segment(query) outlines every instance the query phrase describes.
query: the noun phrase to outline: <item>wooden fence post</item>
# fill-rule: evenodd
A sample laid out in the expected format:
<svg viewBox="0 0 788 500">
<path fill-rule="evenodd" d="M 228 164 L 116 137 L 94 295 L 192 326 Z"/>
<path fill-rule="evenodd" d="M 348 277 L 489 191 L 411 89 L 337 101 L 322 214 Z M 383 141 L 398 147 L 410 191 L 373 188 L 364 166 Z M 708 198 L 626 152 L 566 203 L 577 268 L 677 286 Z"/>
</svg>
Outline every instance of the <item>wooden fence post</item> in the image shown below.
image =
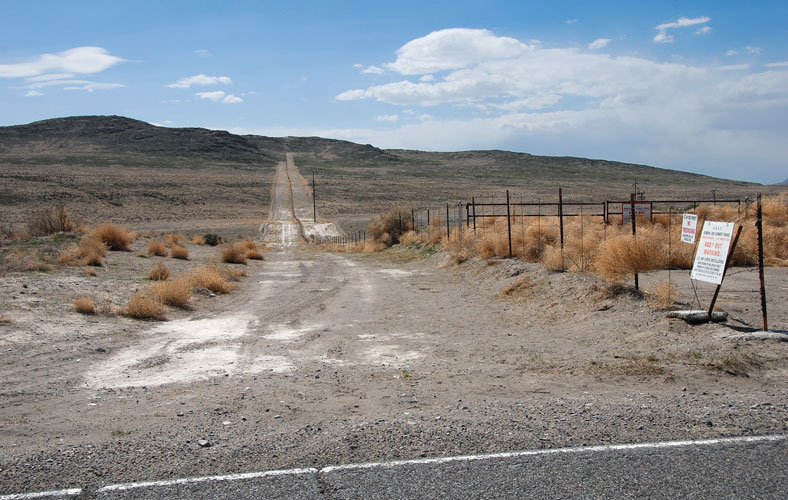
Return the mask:
<svg viewBox="0 0 788 500">
<path fill-rule="evenodd" d="M 758 193 L 757 198 L 757 209 L 756 224 L 758 236 L 758 263 L 759 269 L 760 291 L 762 312 L 763 328 L 764 332 L 768 331 L 766 294 L 764 276 L 764 264 L 763 241 L 763 226 L 762 203 L 762 197 L 761 193 Z"/>
<path fill-rule="evenodd" d="M 446 218 L 447 238 L 447 244 L 450 240 L 450 228 L 449 209 L 449 205 L 447 202 L 446 207 Z"/>
</svg>

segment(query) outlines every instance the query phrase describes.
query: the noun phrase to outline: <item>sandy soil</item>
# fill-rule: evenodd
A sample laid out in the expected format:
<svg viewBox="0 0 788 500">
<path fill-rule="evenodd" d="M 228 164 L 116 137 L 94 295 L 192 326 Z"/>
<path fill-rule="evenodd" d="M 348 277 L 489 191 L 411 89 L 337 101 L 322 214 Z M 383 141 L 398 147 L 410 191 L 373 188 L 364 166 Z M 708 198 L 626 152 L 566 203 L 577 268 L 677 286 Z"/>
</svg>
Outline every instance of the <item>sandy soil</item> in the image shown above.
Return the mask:
<svg viewBox="0 0 788 500">
<path fill-rule="evenodd" d="M 108 483 L 377 460 L 561 446 L 787 432 L 788 428 L 788 342 L 735 340 L 731 335 L 753 330 L 760 317 L 751 269 L 727 277 L 720 303 L 735 319 L 726 324 L 689 325 L 653 310 L 642 298 L 581 275 L 549 272 L 537 265 L 508 260 L 472 261 L 445 266 L 446 256 L 429 248 L 398 248 L 372 255 L 328 253 L 290 241 L 263 261 L 246 265 L 247 276 L 233 294 L 213 297 L 197 294 L 192 310 L 171 310 L 165 322 L 141 322 L 117 315 L 82 316 L 71 309 L 74 297 L 89 293 L 111 309 L 147 283 L 144 277 L 155 258 L 137 257 L 152 236 L 142 236 L 130 252 L 112 252 L 97 277 L 86 276 L 83 268 L 60 267 L 50 272 L 7 273 L 0 282 L 0 313 L 11 321 L 0 324 L 0 381 L 0 494 L 80 486 L 90 492 Z M 788 268 L 767 270 L 771 328 L 784 331 L 788 325 Z M 177 273 L 215 256 L 214 248 L 189 245 L 192 262 L 165 260 Z M 685 273 L 670 275 L 682 287 L 681 301 L 694 301 Z M 666 278 L 659 273 L 641 276 L 644 287 Z M 707 303 L 710 290 L 703 288 L 698 295 Z M 197 445 L 199 439 L 211 441 L 211 448 Z M 237 226 L 253 233 L 256 226 Z"/>
</svg>

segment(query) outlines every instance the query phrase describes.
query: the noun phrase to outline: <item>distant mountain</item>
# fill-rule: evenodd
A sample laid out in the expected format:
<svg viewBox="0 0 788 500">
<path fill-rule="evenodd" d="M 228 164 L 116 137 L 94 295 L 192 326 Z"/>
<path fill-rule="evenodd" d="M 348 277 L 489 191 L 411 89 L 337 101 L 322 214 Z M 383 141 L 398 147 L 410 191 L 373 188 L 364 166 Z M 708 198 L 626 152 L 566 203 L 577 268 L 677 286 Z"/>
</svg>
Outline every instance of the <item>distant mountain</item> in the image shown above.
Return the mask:
<svg viewBox="0 0 788 500">
<path fill-rule="evenodd" d="M 450 152 L 430 152 L 406 150 L 383 150 L 374 146 L 317 137 L 269 137 L 253 135 L 237 135 L 224 131 L 195 128 L 178 128 L 160 127 L 141 121 L 118 116 L 80 116 L 45 120 L 24 125 L 0 127 L 0 164 L 13 165 L 33 164 L 38 165 L 133 166 L 188 168 L 209 168 L 213 165 L 247 169 L 272 168 L 288 151 L 297 153 L 298 165 L 323 176 L 345 180 L 354 178 L 369 182 L 386 180 L 399 182 L 424 181 L 443 183 L 447 181 L 493 186 L 518 186 L 525 187 L 562 185 L 617 187 L 628 190 L 636 183 L 647 183 L 653 186 L 695 186 L 699 189 L 728 186 L 733 189 L 755 185 L 649 166 L 583 158 L 539 156 L 498 150 Z"/>
</svg>

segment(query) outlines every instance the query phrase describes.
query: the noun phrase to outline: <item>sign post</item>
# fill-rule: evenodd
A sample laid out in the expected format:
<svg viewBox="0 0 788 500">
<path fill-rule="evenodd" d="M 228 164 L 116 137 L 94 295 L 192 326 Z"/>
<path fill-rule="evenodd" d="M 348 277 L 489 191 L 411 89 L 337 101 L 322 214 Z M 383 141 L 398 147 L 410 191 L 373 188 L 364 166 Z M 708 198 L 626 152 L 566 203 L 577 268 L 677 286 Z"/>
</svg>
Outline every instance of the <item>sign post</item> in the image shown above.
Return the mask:
<svg viewBox="0 0 788 500">
<path fill-rule="evenodd" d="M 634 212 L 636 217 L 643 217 L 651 219 L 652 213 L 652 202 L 634 202 L 634 195 L 631 202 L 625 203 L 627 202 L 622 203 L 622 224 L 625 224 L 631 221 L 632 217 L 633 208 L 634 206 Z"/>
<path fill-rule="evenodd" d="M 733 239 L 734 223 L 707 221 L 704 224 L 690 278 L 717 284 L 716 288 L 707 313 L 708 318 L 712 317 L 713 309 L 717 299 L 723 280 L 743 227 L 739 226 Z"/>
</svg>

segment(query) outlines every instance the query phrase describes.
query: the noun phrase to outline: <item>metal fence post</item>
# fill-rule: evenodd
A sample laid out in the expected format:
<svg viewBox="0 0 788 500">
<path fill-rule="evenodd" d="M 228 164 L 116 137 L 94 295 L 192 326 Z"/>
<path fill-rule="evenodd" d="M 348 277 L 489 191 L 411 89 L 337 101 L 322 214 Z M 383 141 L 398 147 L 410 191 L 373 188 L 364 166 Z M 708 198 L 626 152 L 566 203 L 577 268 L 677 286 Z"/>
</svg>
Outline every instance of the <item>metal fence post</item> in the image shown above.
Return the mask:
<svg viewBox="0 0 788 500">
<path fill-rule="evenodd" d="M 462 226 L 461 222 L 462 208 L 462 202 L 458 200 L 458 206 L 457 210 L 458 216 L 458 222 L 457 226 L 458 230 L 458 244 L 462 246 Z"/>
<path fill-rule="evenodd" d="M 472 202 L 473 210 L 472 208 L 473 216 L 473 227 L 474 235 L 476 235 L 476 212 L 475 199 L 476 198 L 472 197 Z"/>
<path fill-rule="evenodd" d="M 630 211 L 632 226 L 632 230 L 633 240 L 636 239 L 636 221 L 635 204 L 636 194 L 632 192 L 631 197 L 631 202 Z M 634 285 L 636 290 L 640 289 L 639 288 L 639 278 L 638 273 L 634 273 Z"/>
<path fill-rule="evenodd" d="M 446 207 L 446 218 L 447 238 L 447 243 L 450 242 L 450 222 L 449 215 L 450 217 L 449 209 L 449 205 L 447 202 Z"/>
<path fill-rule="evenodd" d="M 761 193 L 758 193 L 757 198 L 757 209 L 756 224 L 758 236 L 758 259 L 759 271 L 760 289 L 762 313 L 763 325 L 763 332 L 768 331 L 766 293 L 765 289 L 764 272 L 763 234 L 762 198 Z"/>
<path fill-rule="evenodd" d="M 509 258 L 512 258 L 512 247 L 511 224 L 510 201 L 509 190 L 506 191 L 507 213 L 508 239 L 508 250 Z"/>
</svg>

